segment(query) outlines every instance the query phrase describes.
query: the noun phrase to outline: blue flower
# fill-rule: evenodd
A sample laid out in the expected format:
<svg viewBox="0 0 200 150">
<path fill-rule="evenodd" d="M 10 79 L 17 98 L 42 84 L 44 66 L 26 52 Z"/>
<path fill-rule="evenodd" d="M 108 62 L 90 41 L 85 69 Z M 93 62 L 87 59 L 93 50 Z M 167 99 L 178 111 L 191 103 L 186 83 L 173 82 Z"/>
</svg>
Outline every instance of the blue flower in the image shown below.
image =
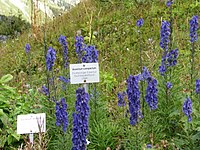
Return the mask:
<svg viewBox="0 0 200 150">
<path fill-rule="evenodd" d="M 89 112 L 89 106 L 88 101 L 89 103 L 89 97 L 88 93 L 86 93 L 84 88 L 78 88 L 76 91 L 76 101 L 75 108 L 76 112 L 74 113 L 73 114 L 73 127 L 72 131 L 73 135 L 72 138 L 73 146 L 72 150 L 84 150 L 86 149 L 86 145 L 87 143 L 86 138 L 89 132 L 88 128 Z"/>
<path fill-rule="evenodd" d="M 146 67 L 145 65 L 142 70 L 141 79 L 142 81 L 147 80 L 150 76 L 151 78 L 151 74 Z"/>
<path fill-rule="evenodd" d="M 66 109 L 67 111 L 67 105 L 65 99 L 66 98 L 61 98 L 60 102 L 56 102 L 56 108 L 55 106 L 56 112 L 55 111 L 56 119 L 56 126 L 63 126 L 63 132 L 66 132 L 68 125 L 68 115 Z"/>
<path fill-rule="evenodd" d="M 42 92 L 45 96 L 49 96 L 49 92 L 48 88 L 44 85 L 42 87 Z"/>
<path fill-rule="evenodd" d="M 25 52 L 28 54 L 30 52 L 30 48 L 31 48 L 29 43 L 27 43 L 25 47 Z"/>
<path fill-rule="evenodd" d="M 165 50 L 167 51 L 168 49 L 168 45 L 170 41 L 169 37 L 170 38 L 171 31 L 170 26 L 170 22 L 166 21 L 162 21 L 162 23 L 160 33 L 160 47 Z"/>
<path fill-rule="evenodd" d="M 119 91 L 118 96 L 118 106 L 121 107 L 126 106 L 126 101 L 125 103 L 124 97 L 126 96 L 126 92 L 125 92 L 120 93 Z"/>
<path fill-rule="evenodd" d="M 139 118 L 143 118 L 143 116 L 140 109 L 140 92 L 139 87 L 140 75 L 137 75 L 133 76 L 131 74 L 127 80 L 127 94 L 129 103 L 130 119 L 130 124 L 134 126 L 134 124 L 135 126 L 137 122 L 138 124 Z"/>
<path fill-rule="evenodd" d="M 197 79 L 196 82 L 196 93 L 199 94 L 200 94 L 200 79 Z"/>
<path fill-rule="evenodd" d="M 190 40 L 193 44 L 195 41 L 198 41 L 198 36 L 197 32 L 198 28 L 198 16 L 196 15 L 195 17 L 194 15 L 190 21 Z"/>
<path fill-rule="evenodd" d="M 171 89 L 172 87 L 172 83 L 171 82 L 167 82 L 166 87 L 168 88 L 166 89 Z"/>
<path fill-rule="evenodd" d="M 150 144 L 146 144 L 146 148 L 149 149 L 153 148 L 152 147 L 152 145 Z"/>
<path fill-rule="evenodd" d="M 140 27 L 139 28 L 143 26 L 144 22 L 144 19 L 140 18 L 142 19 L 137 20 L 136 25 L 136 26 Z"/>
<path fill-rule="evenodd" d="M 184 102 L 183 107 L 182 109 L 184 114 L 188 117 L 188 122 L 191 122 L 192 120 L 192 115 L 191 117 L 192 113 L 192 102 L 190 98 L 188 97 L 187 97 Z"/>
<path fill-rule="evenodd" d="M 162 58 L 161 65 L 159 67 L 159 71 L 162 76 L 164 75 L 167 70 L 168 67 L 172 67 L 176 65 L 177 63 L 178 53 L 179 55 L 178 50 L 178 48 L 174 49 L 176 50 L 171 50 L 170 52 L 168 51 L 164 51 Z"/>
<path fill-rule="evenodd" d="M 59 76 L 59 80 L 65 83 L 66 84 L 68 84 L 70 81 L 69 77 L 67 80 L 65 77 L 61 76 Z"/>
<path fill-rule="evenodd" d="M 166 60 L 166 56 L 164 54 L 162 57 L 161 65 L 159 67 L 159 71 L 162 76 L 164 76 L 165 73 L 167 69 L 166 66 L 165 62 Z"/>
<path fill-rule="evenodd" d="M 51 47 L 49 47 L 46 57 L 46 66 L 48 71 L 51 71 L 54 65 L 56 58 L 56 51 Z"/>
<path fill-rule="evenodd" d="M 177 64 L 178 52 L 178 48 L 174 49 L 176 50 L 172 50 L 166 54 L 167 66 L 171 67 L 169 66 L 175 66 Z"/>
<path fill-rule="evenodd" d="M 148 85 L 146 91 L 146 95 L 145 97 L 146 101 L 149 106 L 151 110 L 153 110 L 157 109 L 158 105 L 157 107 L 158 103 L 158 99 L 157 97 L 158 91 L 157 86 L 158 82 L 155 78 L 151 77 L 150 79 L 149 77 L 147 81 Z"/>
<path fill-rule="evenodd" d="M 66 36 L 60 35 L 59 39 L 58 40 L 61 45 L 62 45 L 63 49 L 63 56 L 64 68 L 68 68 L 68 64 L 69 66 L 68 61 L 68 44 L 66 38 Z"/>
<path fill-rule="evenodd" d="M 168 0 L 166 4 L 167 7 L 170 7 L 173 3 L 173 1 L 172 0 Z"/>
<path fill-rule="evenodd" d="M 78 56 L 78 61 L 80 64 L 80 62 L 82 58 L 83 52 L 84 40 L 83 36 L 76 36 L 75 39 L 75 46 L 76 52 Z"/>
<path fill-rule="evenodd" d="M 96 48 L 94 47 L 96 46 L 88 45 L 90 46 L 85 45 L 84 48 L 85 54 L 82 58 L 82 62 L 85 63 L 93 63 L 98 62 L 98 52 Z"/>
</svg>

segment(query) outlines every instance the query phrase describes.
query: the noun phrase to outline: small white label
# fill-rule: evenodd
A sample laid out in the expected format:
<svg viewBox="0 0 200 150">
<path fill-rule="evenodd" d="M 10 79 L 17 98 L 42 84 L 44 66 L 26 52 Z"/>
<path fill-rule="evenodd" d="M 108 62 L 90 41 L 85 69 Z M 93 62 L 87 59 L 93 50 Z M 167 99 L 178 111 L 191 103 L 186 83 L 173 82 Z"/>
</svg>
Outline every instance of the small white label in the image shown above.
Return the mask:
<svg viewBox="0 0 200 150">
<path fill-rule="evenodd" d="M 94 83 L 99 82 L 99 64 L 97 63 L 84 63 L 80 64 L 70 64 L 70 80 L 71 84 L 75 84 L 88 83 Z"/>
<path fill-rule="evenodd" d="M 17 117 L 17 134 L 24 134 L 33 133 L 46 132 L 46 115 L 45 113 L 41 113 L 39 114 L 35 114 L 19 115 Z"/>
</svg>

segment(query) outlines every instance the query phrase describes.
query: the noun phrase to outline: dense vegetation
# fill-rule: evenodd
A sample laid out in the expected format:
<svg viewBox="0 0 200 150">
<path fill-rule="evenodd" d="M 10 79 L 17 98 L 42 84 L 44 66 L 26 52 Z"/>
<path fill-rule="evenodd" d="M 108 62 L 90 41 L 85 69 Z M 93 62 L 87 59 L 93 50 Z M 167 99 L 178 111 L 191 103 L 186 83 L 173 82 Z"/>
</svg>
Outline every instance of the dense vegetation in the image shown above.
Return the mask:
<svg viewBox="0 0 200 150">
<path fill-rule="evenodd" d="M 67 44 L 68 52 L 67 57 L 70 64 L 77 63 L 78 57 L 75 46 L 76 41 L 75 36 L 81 34 L 84 38 L 84 43 L 90 45 L 95 45 L 98 50 L 99 56 L 98 61 L 100 65 L 100 83 L 92 84 L 89 85 L 90 104 L 89 131 L 87 138 L 90 142 L 86 149 L 97 150 L 114 149 L 118 150 L 141 149 L 151 148 L 156 149 L 174 149 L 195 150 L 200 149 L 200 118 L 199 111 L 200 95 L 195 90 L 196 84 L 196 80 L 200 78 L 200 49 L 199 39 L 191 43 L 190 26 L 190 21 L 195 14 L 199 16 L 200 2 L 189 0 L 187 1 L 177 0 L 167 8 L 166 1 L 155 0 L 153 1 L 136 1 L 128 0 L 124 2 L 116 0 L 101 1 L 96 0 L 83 3 L 74 8 L 69 12 L 38 28 L 31 34 L 29 30 L 18 38 L 1 45 L 0 62 L 0 76 L 3 76 L 0 81 L 0 148 L 9 149 L 18 148 L 23 142 L 23 145 L 30 146 L 27 142 L 27 135 L 16 135 L 16 116 L 21 114 L 46 112 L 47 116 L 47 133 L 43 134 L 35 135 L 35 149 L 71 149 L 73 144 L 72 141 L 74 124 L 72 115 L 75 111 L 75 102 L 82 89 L 76 90 L 83 85 L 70 85 L 62 82 L 61 76 L 68 78 L 70 71 L 63 66 L 63 50 Z M 169 37 L 169 51 L 174 50 L 178 47 L 178 57 L 172 59 L 178 61 L 169 67 L 165 75 L 161 75 L 159 70 L 166 46 L 161 46 L 163 21 L 170 21 L 170 26 L 166 25 L 169 29 L 171 33 Z M 64 108 L 63 104 L 63 96 L 67 101 L 68 126 L 65 133 L 62 128 L 56 126 L 56 115 L 55 107 Z M 139 89 L 140 95 L 140 105 L 143 118 L 138 114 L 136 115 L 138 119 L 135 123 L 129 121 L 132 111 L 129 104 L 131 100 L 130 96 L 132 92 L 137 94 Z M 158 96 L 158 102 L 157 106 L 149 108 L 148 102 L 145 102 L 146 89 L 154 89 L 156 84 L 157 91 L 152 97 Z M 56 50 L 56 55 L 55 65 L 50 69 L 46 68 L 47 51 L 51 47 Z M 183 105 L 189 96 L 193 103 L 192 114 L 184 115 Z M 144 65 L 148 69 L 147 73 L 148 77 L 140 79 L 135 76 L 144 72 Z M 49 89 L 50 95 L 44 92 L 43 84 L 47 86 L 50 78 L 54 83 L 49 85 Z M 61 34 L 67 37 L 67 43 L 63 44 L 59 39 Z M 30 51 L 25 51 L 25 44 L 30 43 Z M 118 98 L 126 101 L 118 105 Z M 164 60 L 164 66 L 169 60 Z M 60 125 L 67 125 L 63 121 Z M 199 29 L 194 32 L 200 33 Z M 131 87 L 133 81 L 135 86 Z M 136 24 L 137 20 L 141 21 Z M 83 99 L 87 99 L 86 95 Z M 138 19 L 143 18 L 143 21 Z"/>
<path fill-rule="evenodd" d="M 0 35 L 4 35 L 9 36 L 7 35 L 13 36 L 17 34 L 18 33 L 20 33 L 21 35 L 22 31 L 23 31 L 29 28 L 30 28 L 30 24 L 24 20 L 22 19 L 21 15 L 17 16 L 18 17 L 14 16 L 10 16 L 0 15 Z"/>
</svg>

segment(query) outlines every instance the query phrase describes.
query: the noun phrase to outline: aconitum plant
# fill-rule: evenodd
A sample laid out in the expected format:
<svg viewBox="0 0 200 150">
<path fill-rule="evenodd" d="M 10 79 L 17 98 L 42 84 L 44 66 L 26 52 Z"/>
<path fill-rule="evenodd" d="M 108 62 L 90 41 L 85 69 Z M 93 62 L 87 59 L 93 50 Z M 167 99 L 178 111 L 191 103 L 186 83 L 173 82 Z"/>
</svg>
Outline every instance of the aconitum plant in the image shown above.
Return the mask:
<svg viewBox="0 0 200 150">
<path fill-rule="evenodd" d="M 141 79 L 142 81 L 147 80 L 150 76 L 151 78 L 151 74 L 146 67 L 145 65 L 142 70 Z"/>
<path fill-rule="evenodd" d="M 31 48 L 29 43 L 27 43 L 25 47 L 25 52 L 28 54 L 29 53 Z"/>
<path fill-rule="evenodd" d="M 49 47 L 46 57 L 46 67 L 48 71 L 51 71 L 54 65 L 56 58 L 56 51 L 51 47 Z"/>
<path fill-rule="evenodd" d="M 133 76 L 131 74 L 127 80 L 127 94 L 129 103 L 130 119 L 130 123 L 132 126 L 136 125 L 137 122 L 138 124 L 139 118 L 143 118 L 143 116 L 141 112 L 140 101 L 140 92 L 139 87 L 140 75 L 137 75 Z"/>
<path fill-rule="evenodd" d="M 79 64 L 82 58 L 83 52 L 84 40 L 83 36 L 76 36 L 75 39 L 75 46 L 76 52 L 78 56 L 78 62 Z"/>
<path fill-rule="evenodd" d="M 196 82 L 196 94 L 200 94 L 200 79 L 197 79 Z"/>
<path fill-rule="evenodd" d="M 64 83 L 67 84 L 71 81 L 70 80 L 68 77 L 68 79 L 62 76 L 58 76 L 60 77 L 58 79 Z"/>
<path fill-rule="evenodd" d="M 56 126 L 62 126 L 63 128 L 63 132 L 65 133 L 67 129 L 68 125 L 68 118 L 67 109 L 67 105 L 65 99 L 66 98 L 61 98 L 60 102 L 56 102 L 56 108 L 55 106 L 56 112 L 55 111 L 56 119 Z"/>
<path fill-rule="evenodd" d="M 198 36 L 197 32 L 198 28 L 198 16 L 196 15 L 195 17 L 194 15 L 190 21 L 190 39 L 191 43 L 193 43 L 198 40 Z"/>
<path fill-rule="evenodd" d="M 144 23 L 144 19 L 140 18 L 142 19 L 137 20 L 136 25 L 136 26 L 140 28 L 141 27 L 142 27 Z"/>
<path fill-rule="evenodd" d="M 49 96 L 49 92 L 48 88 L 44 85 L 43 84 L 41 92 L 46 96 Z"/>
<path fill-rule="evenodd" d="M 84 88 L 78 88 L 76 91 L 76 101 L 75 108 L 76 112 L 74 113 L 73 114 L 73 127 L 72 131 L 73 135 L 72 138 L 73 146 L 72 150 L 84 150 L 86 149 L 86 145 L 87 143 L 86 138 L 89 132 L 88 127 L 89 113 L 89 97 L 88 93 L 86 93 Z"/>
<path fill-rule="evenodd" d="M 88 45 L 90 46 L 85 45 L 84 48 L 85 54 L 82 58 L 82 62 L 85 63 L 94 63 L 98 62 L 98 52 L 96 48 L 94 47 L 96 46 Z"/>
<path fill-rule="evenodd" d="M 162 21 L 162 23 L 160 33 L 160 47 L 165 50 L 167 51 L 168 49 L 168 45 L 170 41 L 170 37 L 171 31 L 170 26 L 170 22 L 166 21 Z"/>
<path fill-rule="evenodd" d="M 182 109 L 184 114 L 188 117 L 188 122 L 191 122 L 192 120 L 192 115 L 191 117 L 192 113 L 192 102 L 190 98 L 188 97 L 187 97 L 184 102 L 183 107 Z"/>
<path fill-rule="evenodd" d="M 173 1 L 172 0 L 168 0 L 166 3 L 166 6 L 169 7 L 173 4 Z"/>
<path fill-rule="evenodd" d="M 126 97 L 126 92 L 122 92 L 121 94 L 120 92 L 116 95 L 118 95 L 118 106 L 121 107 L 125 106 L 126 104 L 125 100 L 124 99 L 125 95 Z"/>
<path fill-rule="evenodd" d="M 148 87 L 147 85 L 145 100 L 146 98 L 146 101 L 150 108 L 150 110 L 154 110 L 157 109 L 158 105 L 158 97 L 157 99 L 158 90 L 157 88 L 158 82 L 155 78 L 151 77 L 147 79 Z"/>
<path fill-rule="evenodd" d="M 172 83 L 171 82 L 167 82 L 166 87 L 168 88 L 166 89 L 171 89 L 172 87 Z"/>
<path fill-rule="evenodd" d="M 178 52 L 178 48 L 174 49 L 176 50 L 171 50 L 171 51 L 167 53 L 166 57 L 167 61 L 166 63 L 168 64 L 165 64 L 169 67 L 174 66 L 177 64 Z"/>
<path fill-rule="evenodd" d="M 68 68 L 69 64 L 68 63 L 68 44 L 66 38 L 66 36 L 60 35 L 59 39 L 58 40 L 61 45 L 62 45 L 63 51 L 63 60 L 64 68 Z"/>
</svg>

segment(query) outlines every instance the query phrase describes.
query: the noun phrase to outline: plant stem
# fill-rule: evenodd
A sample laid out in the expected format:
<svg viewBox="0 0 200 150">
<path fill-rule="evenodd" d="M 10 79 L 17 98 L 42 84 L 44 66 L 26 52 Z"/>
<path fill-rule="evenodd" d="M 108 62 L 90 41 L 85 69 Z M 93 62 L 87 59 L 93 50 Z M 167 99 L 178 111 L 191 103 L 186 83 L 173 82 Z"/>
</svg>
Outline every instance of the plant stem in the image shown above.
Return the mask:
<svg viewBox="0 0 200 150">
<path fill-rule="evenodd" d="M 51 71 L 52 75 L 52 81 L 54 94 L 55 100 L 57 100 L 56 85 L 55 87 L 54 76 L 53 70 Z"/>
<path fill-rule="evenodd" d="M 144 90 L 144 83 L 145 82 L 141 81 L 141 89 L 142 103 L 142 112 L 143 116 L 145 115 L 144 112 L 145 114 L 144 109 L 145 105 Z M 139 41 L 140 45 L 139 47 L 140 55 L 140 71 L 142 75 L 143 60 L 142 62 L 142 47 L 141 38 L 140 29 L 139 32 L 139 39 L 140 43 Z"/>
<path fill-rule="evenodd" d="M 97 94 L 96 88 L 96 84 L 94 82 L 94 104 L 95 112 L 94 113 L 95 117 L 95 121 L 97 121 L 96 111 L 97 109 L 97 98 L 96 94 Z"/>
<path fill-rule="evenodd" d="M 192 98 L 193 92 L 193 81 L 194 67 L 194 60 L 195 48 L 194 41 L 191 46 L 192 46 L 191 51 L 191 71 L 190 75 L 191 81 L 190 86 L 191 92 L 190 90 L 191 94 L 190 92 L 191 95 L 191 99 Z"/>
<path fill-rule="evenodd" d="M 46 61 L 47 48 L 46 41 L 46 34 L 45 29 L 43 26 L 44 39 L 43 37 L 44 45 L 44 55 Z M 49 73 L 46 67 L 46 78 L 47 76 L 46 80 L 47 86 L 49 93 L 48 99 L 50 100 L 51 96 L 50 95 L 50 91 L 49 87 L 50 89 L 49 82 Z"/>
</svg>

